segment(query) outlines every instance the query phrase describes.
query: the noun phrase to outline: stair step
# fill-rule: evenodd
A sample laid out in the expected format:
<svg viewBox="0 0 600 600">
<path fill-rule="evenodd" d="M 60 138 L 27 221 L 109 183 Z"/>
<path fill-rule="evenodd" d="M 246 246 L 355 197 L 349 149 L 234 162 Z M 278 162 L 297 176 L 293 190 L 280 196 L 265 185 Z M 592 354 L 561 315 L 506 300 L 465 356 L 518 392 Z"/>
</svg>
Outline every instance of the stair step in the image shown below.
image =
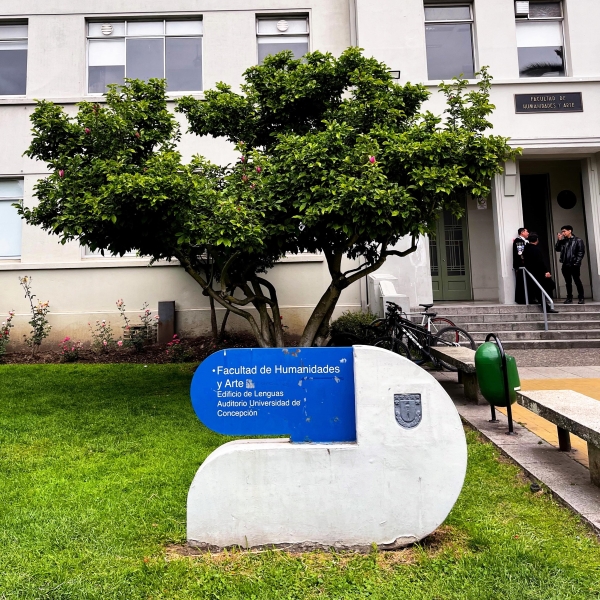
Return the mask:
<svg viewBox="0 0 600 600">
<path fill-rule="evenodd" d="M 600 348 L 600 339 L 585 339 L 583 340 L 575 339 L 569 340 L 529 340 L 509 341 L 503 342 L 503 347 L 507 350 L 513 350 L 517 349 L 528 350 L 557 349 L 588 348 Z"/>
<path fill-rule="evenodd" d="M 549 341 L 554 340 L 577 339 L 577 340 L 600 339 L 600 330 L 596 329 L 595 330 L 579 331 L 506 331 L 499 330 L 493 331 L 502 341 L 531 340 L 545 340 Z M 486 331 L 482 332 L 469 332 L 475 341 L 484 341 L 486 336 L 491 332 Z"/>
<path fill-rule="evenodd" d="M 458 304 L 454 305 L 434 305 L 431 310 L 441 316 L 445 316 L 453 314 L 496 314 L 517 313 L 530 312 L 537 309 L 536 305 L 484 305 L 474 306 Z M 592 303 L 591 301 L 583 305 L 574 304 L 568 305 L 563 304 L 561 300 L 556 300 L 555 305 L 559 310 L 567 312 L 594 312 L 600 310 L 600 303 Z M 416 313 L 420 313 L 424 309 L 418 308 L 411 308 L 411 312 Z"/>
<path fill-rule="evenodd" d="M 543 322 L 544 316 L 540 310 L 535 312 L 523 313 L 491 314 L 449 314 L 444 316 L 452 321 L 457 325 L 460 323 L 491 323 L 514 322 L 535 322 L 539 321 Z M 580 313 L 564 312 L 559 310 L 559 314 L 547 314 L 548 321 L 571 321 L 575 322 L 582 321 L 600 321 L 600 312 L 590 312 Z M 416 320 L 420 323 L 420 318 Z"/>
<path fill-rule="evenodd" d="M 501 329 L 504 331 L 544 331 L 544 322 L 543 321 L 514 322 L 492 323 L 465 323 L 455 322 L 457 326 L 469 332 L 480 332 L 489 329 Z M 548 325 L 550 331 L 573 331 L 575 333 L 579 331 L 593 330 L 599 327 L 600 323 L 596 321 L 549 321 Z"/>
</svg>

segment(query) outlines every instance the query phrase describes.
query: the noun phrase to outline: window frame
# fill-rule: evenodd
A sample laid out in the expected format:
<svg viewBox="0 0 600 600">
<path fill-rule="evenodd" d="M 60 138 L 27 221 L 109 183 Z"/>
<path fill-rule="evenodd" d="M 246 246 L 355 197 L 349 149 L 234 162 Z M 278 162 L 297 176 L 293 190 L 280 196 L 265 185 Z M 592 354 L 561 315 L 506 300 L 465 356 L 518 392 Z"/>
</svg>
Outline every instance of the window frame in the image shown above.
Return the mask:
<svg viewBox="0 0 600 600">
<path fill-rule="evenodd" d="M 307 53 L 311 52 L 311 42 L 310 15 L 307 13 L 290 13 L 282 14 L 278 13 L 276 14 L 257 14 L 255 19 L 256 39 L 256 65 L 260 65 L 259 58 L 259 38 L 274 38 L 297 37 L 306 37 L 307 41 Z M 263 33 L 259 32 L 259 25 L 260 21 L 274 21 L 287 20 L 290 19 L 304 19 L 306 23 L 306 33 L 289 33 L 285 32 L 273 33 Z"/>
<path fill-rule="evenodd" d="M 27 37 L 23 38 L 0 38 L 0 41 L 25 41 L 27 45 L 27 57 L 25 79 L 26 79 L 25 90 L 25 94 L 0 94 L 0 99 L 26 98 L 27 94 L 29 69 L 29 24 L 27 19 L 14 19 L 12 20 L 0 19 L 0 26 L 27 26 Z"/>
<path fill-rule="evenodd" d="M 0 197 L 0 203 L 6 202 L 11 204 L 19 203 L 22 205 L 24 201 L 24 179 L 17 177 L 0 177 L 0 183 L 7 181 L 20 181 L 23 185 L 23 192 L 21 196 L 9 197 Z M 20 246 L 18 255 L 4 255 L 0 254 L 0 261 L 16 261 L 21 260 L 22 254 L 22 228 L 23 222 L 21 218 L 20 221 L 21 229 L 19 238 Z"/>
<path fill-rule="evenodd" d="M 125 52 L 124 79 L 127 79 L 127 63 L 126 56 L 128 39 L 163 39 L 163 53 L 164 77 L 168 84 L 166 73 L 167 63 L 166 39 L 193 39 L 198 38 L 202 40 L 201 45 L 201 63 L 202 76 L 201 87 L 204 88 L 205 71 L 204 54 L 204 22 L 201 14 L 193 17 L 187 15 L 183 17 L 158 18 L 144 17 L 135 18 L 109 17 L 104 19 L 92 18 L 86 20 L 86 57 L 85 96 L 100 98 L 105 95 L 105 92 L 89 92 L 89 69 L 90 41 L 112 39 L 121 39 L 125 41 Z M 100 37 L 90 36 L 89 27 L 90 23 L 124 23 L 124 34 L 113 37 Z M 202 33 L 193 35 L 167 35 L 167 22 L 200 21 L 202 25 Z M 128 23 L 163 22 L 163 34 L 129 35 Z M 198 90 L 174 90 L 166 92 L 167 96 L 192 95 L 200 95 L 204 93 L 204 89 Z"/>
<path fill-rule="evenodd" d="M 469 1 L 443 2 L 428 2 L 425 0 L 423 7 L 425 34 L 427 25 L 434 24 L 454 24 L 467 23 L 471 25 L 471 50 L 473 65 L 473 78 L 467 78 L 471 81 L 474 80 L 478 70 L 475 33 L 474 0 Z M 426 8 L 450 8 L 452 7 L 469 7 L 470 19 L 428 20 L 426 16 Z M 426 60 L 427 62 L 427 42 L 425 39 Z M 429 79 L 429 73 L 427 73 L 428 81 L 442 81 Z"/>
<path fill-rule="evenodd" d="M 552 77 L 563 79 L 570 76 L 569 74 L 568 61 L 568 52 L 566 43 L 565 28 L 565 21 L 564 0 L 558 0 L 555 4 L 559 4 L 561 12 L 561 17 L 535 17 L 531 18 L 528 14 L 527 18 L 515 15 L 515 24 L 522 22 L 559 22 L 561 31 L 563 54 L 563 66 L 564 74 Z M 521 76 L 520 64 L 517 64 L 519 79 L 528 80 L 544 79 L 553 78 L 543 76 L 533 77 Z M 550 0 L 530 0 L 530 6 L 536 4 L 552 2 Z M 519 47 L 517 43 L 517 54 Z"/>
</svg>

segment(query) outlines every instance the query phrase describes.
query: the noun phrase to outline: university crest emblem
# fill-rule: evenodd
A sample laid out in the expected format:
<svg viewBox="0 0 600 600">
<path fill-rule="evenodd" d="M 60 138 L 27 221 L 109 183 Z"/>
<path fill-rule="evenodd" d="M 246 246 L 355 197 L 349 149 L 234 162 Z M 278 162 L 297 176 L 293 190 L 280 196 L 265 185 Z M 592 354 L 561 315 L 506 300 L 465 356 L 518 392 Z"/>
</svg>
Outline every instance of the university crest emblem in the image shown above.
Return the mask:
<svg viewBox="0 0 600 600">
<path fill-rule="evenodd" d="M 422 416 L 421 394 L 394 394 L 394 407 L 396 420 L 399 425 L 405 428 L 414 428 L 421 422 Z"/>
</svg>

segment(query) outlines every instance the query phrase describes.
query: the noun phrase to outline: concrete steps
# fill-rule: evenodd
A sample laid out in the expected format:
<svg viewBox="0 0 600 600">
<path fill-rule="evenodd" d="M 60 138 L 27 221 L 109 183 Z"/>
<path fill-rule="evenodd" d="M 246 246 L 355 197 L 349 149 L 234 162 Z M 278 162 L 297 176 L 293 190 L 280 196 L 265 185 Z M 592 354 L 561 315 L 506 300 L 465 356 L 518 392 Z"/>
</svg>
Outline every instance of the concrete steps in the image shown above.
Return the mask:
<svg viewBox="0 0 600 600">
<path fill-rule="evenodd" d="M 590 303 L 583 305 L 564 305 L 557 302 L 556 308 L 560 313 L 548 315 L 549 330 L 545 332 L 543 313 L 538 305 L 531 305 L 455 304 L 435 305 L 431 310 L 441 317 L 445 317 L 451 320 L 458 326 L 469 332 L 477 344 L 483 343 L 487 334 L 494 333 L 498 335 L 507 349 L 556 349 L 579 348 L 600 348 L 600 303 Z M 413 313 L 419 312 L 413 308 Z"/>
</svg>

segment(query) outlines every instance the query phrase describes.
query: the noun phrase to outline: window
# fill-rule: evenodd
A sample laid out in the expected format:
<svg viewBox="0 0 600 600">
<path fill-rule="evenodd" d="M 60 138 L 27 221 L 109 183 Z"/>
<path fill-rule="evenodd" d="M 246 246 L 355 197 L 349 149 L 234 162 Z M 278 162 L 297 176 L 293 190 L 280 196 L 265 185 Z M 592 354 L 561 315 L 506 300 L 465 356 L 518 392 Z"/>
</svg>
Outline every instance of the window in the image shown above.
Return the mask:
<svg viewBox="0 0 600 600">
<path fill-rule="evenodd" d="M 21 217 L 18 215 L 17 210 L 12 204 L 22 202 L 23 196 L 23 180 L 11 179 L 0 179 L 0 258 L 19 258 L 21 255 L 21 232 L 22 226 Z"/>
<path fill-rule="evenodd" d="M 26 95 L 27 66 L 28 28 L 27 24 L 0 24 L 0 96 L 9 95 Z"/>
<path fill-rule="evenodd" d="M 122 83 L 124 78 L 147 80 L 151 78 L 167 78 L 167 91 L 174 92 L 202 91 L 202 41 L 203 25 L 201 20 L 171 21 L 156 20 L 150 21 L 88 22 L 88 93 L 106 93 L 108 83 Z"/>
<path fill-rule="evenodd" d="M 471 4 L 441 6 L 429 5 L 425 5 L 425 19 L 428 77 L 431 80 L 451 79 L 453 77 L 462 75 L 467 78 L 474 78 L 473 37 L 472 25 L 473 25 Z"/>
<path fill-rule="evenodd" d="M 562 8 L 560 0 L 551 2 L 539 2 L 519 3 L 516 22 L 519 71 L 521 77 L 557 77 L 565 75 L 565 66 L 563 36 L 563 23 Z"/>
<path fill-rule="evenodd" d="M 292 17 L 288 18 L 274 17 L 267 18 L 258 18 L 257 23 L 258 63 L 262 64 L 266 56 L 278 53 L 285 50 L 292 50 L 295 59 L 300 58 L 309 51 L 309 42 L 308 17 Z"/>
</svg>

